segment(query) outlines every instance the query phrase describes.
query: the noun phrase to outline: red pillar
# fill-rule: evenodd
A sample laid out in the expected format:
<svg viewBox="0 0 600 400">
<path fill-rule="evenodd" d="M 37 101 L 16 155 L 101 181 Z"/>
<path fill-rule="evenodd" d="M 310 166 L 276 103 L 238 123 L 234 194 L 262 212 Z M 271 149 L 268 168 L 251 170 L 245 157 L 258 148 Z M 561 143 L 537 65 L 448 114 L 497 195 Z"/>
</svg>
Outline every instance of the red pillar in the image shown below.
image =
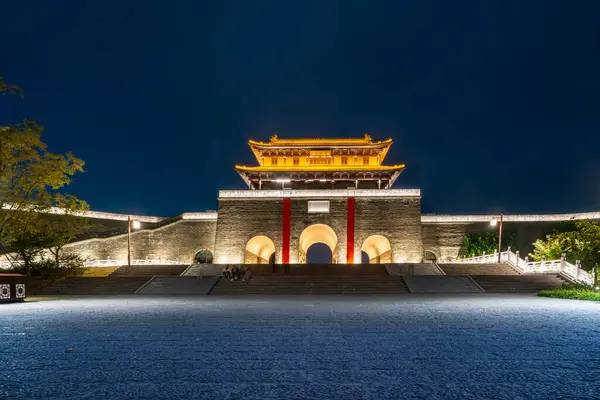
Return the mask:
<svg viewBox="0 0 600 400">
<path fill-rule="evenodd" d="M 354 264 L 354 248 L 355 214 L 355 197 L 348 197 L 347 204 L 347 264 Z"/>
<path fill-rule="evenodd" d="M 290 254 L 290 234 L 291 212 L 291 198 L 283 198 L 283 216 L 282 220 L 283 222 L 282 233 L 282 264 L 289 264 Z"/>
</svg>

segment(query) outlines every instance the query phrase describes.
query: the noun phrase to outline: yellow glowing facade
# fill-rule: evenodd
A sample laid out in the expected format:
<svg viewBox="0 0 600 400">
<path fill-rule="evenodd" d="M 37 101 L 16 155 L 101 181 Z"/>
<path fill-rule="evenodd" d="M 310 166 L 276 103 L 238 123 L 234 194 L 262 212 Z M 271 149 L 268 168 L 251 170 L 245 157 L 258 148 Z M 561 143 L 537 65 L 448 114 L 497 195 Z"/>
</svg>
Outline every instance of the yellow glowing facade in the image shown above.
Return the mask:
<svg viewBox="0 0 600 400">
<path fill-rule="evenodd" d="M 314 189 L 314 182 L 335 184 L 339 187 L 351 182 L 358 188 L 360 182 L 362 187 L 375 186 L 364 182 L 377 182 L 377 188 L 389 188 L 393 182 L 405 167 L 403 164 L 386 166 L 382 164 L 392 143 L 392 139 L 375 141 L 366 133 L 363 138 L 335 139 L 316 138 L 312 139 L 281 139 L 276 135 L 272 136 L 268 142 L 250 140 L 248 143 L 258 162 L 258 166 L 248 166 L 236 165 L 235 168 L 251 189 L 277 188 L 286 187 L 298 188 L 310 186 Z"/>
</svg>

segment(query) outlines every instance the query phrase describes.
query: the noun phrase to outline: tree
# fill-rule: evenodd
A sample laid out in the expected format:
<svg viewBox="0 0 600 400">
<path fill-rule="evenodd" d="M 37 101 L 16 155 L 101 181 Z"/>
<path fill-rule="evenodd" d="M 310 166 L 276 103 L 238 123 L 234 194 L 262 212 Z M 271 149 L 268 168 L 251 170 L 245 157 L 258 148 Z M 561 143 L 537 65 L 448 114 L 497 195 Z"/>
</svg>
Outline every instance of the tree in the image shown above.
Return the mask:
<svg viewBox="0 0 600 400">
<path fill-rule="evenodd" d="M 26 120 L 19 124 L 4 126 L 0 126 L 0 244 L 25 246 L 29 242 L 33 247 L 28 252 L 36 253 L 40 235 L 46 235 L 40 228 L 40 216 L 50 211 L 54 205 L 72 206 L 76 210 L 88 207 L 73 196 L 61 196 L 58 191 L 71 182 L 72 176 L 78 172 L 83 172 L 84 162 L 70 153 L 64 154 L 55 154 L 47 151 L 47 146 L 41 139 L 43 128 L 34 121 Z M 0 77 L 0 93 L 22 94 L 21 88 L 14 85 L 7 85 Z M 57 244 L 65 239 L 63 234 L 62 239 L 53 243 L 52 248 L 56 249 Z M 28 254 L 23 252 L 21 256 Z"/>
<path fill-rule="evenodd" d="M 45 250 L 46 244 L 46 239 L 41 230 L 41 214 L 35 212 L 19 211 L 15 211 L 16 216 L 11 226 L 10 233 L 10 237 L 6 238 L 8 250 L 18 255 L 22 264 L 24 270 L 27 275 L 31 275 L 32 269 L 36 260 L 41 256 Z"/>
<path fill-rule="evenodd" d="M 469 233 L 464 237 L 465 257 L 472 257 L 482 255 L 483 253 L 488 254 L 494 253 L 498 248 L 498 232 L 494 231 L 486 231 L 482 232 Z M 514 246 L 516 242 L 516 233 L 513 231 L 505 231 L 503 234 L 502 247 L 502 251 L 509 246 Z"/>
<path fill-rule="evenodd" d="M 21 98 L 23 98 L 23 92 L 21 88 L 19 86 L 15 85 L 10 85 L 5 83 L 2 76 L 0 76 L 0 93 L 5 94 L 13 94 L 20 95 Z"/>
<path fill-rule="evenodd" d="M 557 260 L 564 253 L 568 262 L 575 263 L 577 259 L 581 261 L 584 268 L 589 269 L 597 263 L 600 263 L 600 225 L 595 221 L 583 220 L 576 222 L 574 230 L 565 232 L 558 232 L 547 235 L 544 240 L 540 239 L 533 243 L 534 249 L 530 256 L 535 260 L 539 261 L 544 257 L 549 260 Z"/>
<path fill-rule="evenodd" d="M 88 210 L 88 206 L 86 202 L 71 195 L 62 195 L 58 194 L 55 198 L 55 206 L 60 209 L 57 215 L 52 215 L 52 219 L 46 217 L 42 229 L 42 235 L 45 246 L 53 256 L 56 268 L 60 268 L 63 260 L 62 251 L 65 245 L 69 243 L 78 235 L 84 232 L 88 226 L 88 222 L 86 218 L 82 216 L 82 213 Z"/>
</svg>

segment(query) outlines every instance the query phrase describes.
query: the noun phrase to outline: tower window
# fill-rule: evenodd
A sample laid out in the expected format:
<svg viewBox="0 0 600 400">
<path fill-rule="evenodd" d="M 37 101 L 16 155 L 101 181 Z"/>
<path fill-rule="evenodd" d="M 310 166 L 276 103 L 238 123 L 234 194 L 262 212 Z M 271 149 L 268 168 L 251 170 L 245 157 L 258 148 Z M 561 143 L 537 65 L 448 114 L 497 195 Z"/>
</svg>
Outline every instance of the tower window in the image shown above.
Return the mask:
<svg viewBox="0 0 600 400">
<path fill-rule="evenodd" d="M 293 165 L 295 166 L 299 165 L 299 158 L 293 158 Z"/>
<path fill-rule="evenodd" d="M 363 157 L 363 165 L 369 165 L 369 157 Z"/>
<path fill-rule="evenodd" d="M 343 165 L 347 165 L 348 163 L 348 157 L 342 157 L 341 160 L 341 164 Z"/>
<path fill-rule="evenodd" d="M 332 164 L 332 159 L 330 158 L 315 158 L 311 157 L 308 162 L 312 165 L 317 165 Z"/>
<path fill-rule="evenodd" d="M 272 158 L 271 161 L 271 165 L 275 166 L 278 165 L 278 158 Z"/>
</svg>

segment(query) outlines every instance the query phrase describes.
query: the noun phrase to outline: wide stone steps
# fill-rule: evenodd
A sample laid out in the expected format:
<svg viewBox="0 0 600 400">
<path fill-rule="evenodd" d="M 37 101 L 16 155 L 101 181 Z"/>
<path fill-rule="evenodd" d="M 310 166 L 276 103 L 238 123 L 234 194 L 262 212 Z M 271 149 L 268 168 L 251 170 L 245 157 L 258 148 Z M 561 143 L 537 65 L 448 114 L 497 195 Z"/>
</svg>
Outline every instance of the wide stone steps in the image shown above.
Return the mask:
<svg viewBox="0 0 600 400">
<path fill-rule="evenodd" d="M 87 278 L 68 278 L 56 282 L 40 290 L 40 294 L 47 295 L 65 294 L 74 295 L 79 295 L 84 294 L 89 295 L 112 294 L 130 294 L 134 292 L 148 281 L 149 277 L 91 277 Z"/>
<path fill-rule="evenodd" d="M 532 293 L 544 289 L 552 289 L 560 287 L 568 281 L 555 274 L 537 274 L 535 275 L 518 275 L 514 276 L 488 275 L 473 275 L 471 276 L 483 290 L 489 293 Z"/>
<path fill-rule="evenodd" d="M 252 278 L 249 282 L 237 281 L 230 281 L 221 277 L 212 289 L 209 294 L 214 295 L 257 294 L 378 294 L 409 293 L 402 277 L 378 276 L 361 277 L 357 276 L 339 276 L 335 277 L 319 276 L 265 276 Z"/>
<path fill-rule="evenodd" d="M 456 263 L 442 263 L 438 265 L 446 275 L 519 275 L 519 273 L 509 265 L 503 263 L 499 264 L 498 263 L 482 264 Z"/>
<path fill-rule="evenodd" d="M 188 265 L 134 265 L 130 266 L 123 266 L 119 268 L 110 274 L 110 277 L 133 276 L 148 276 L 148 277 L 156 275 L 181 275 L 188 267 Z"/>
</svg>

